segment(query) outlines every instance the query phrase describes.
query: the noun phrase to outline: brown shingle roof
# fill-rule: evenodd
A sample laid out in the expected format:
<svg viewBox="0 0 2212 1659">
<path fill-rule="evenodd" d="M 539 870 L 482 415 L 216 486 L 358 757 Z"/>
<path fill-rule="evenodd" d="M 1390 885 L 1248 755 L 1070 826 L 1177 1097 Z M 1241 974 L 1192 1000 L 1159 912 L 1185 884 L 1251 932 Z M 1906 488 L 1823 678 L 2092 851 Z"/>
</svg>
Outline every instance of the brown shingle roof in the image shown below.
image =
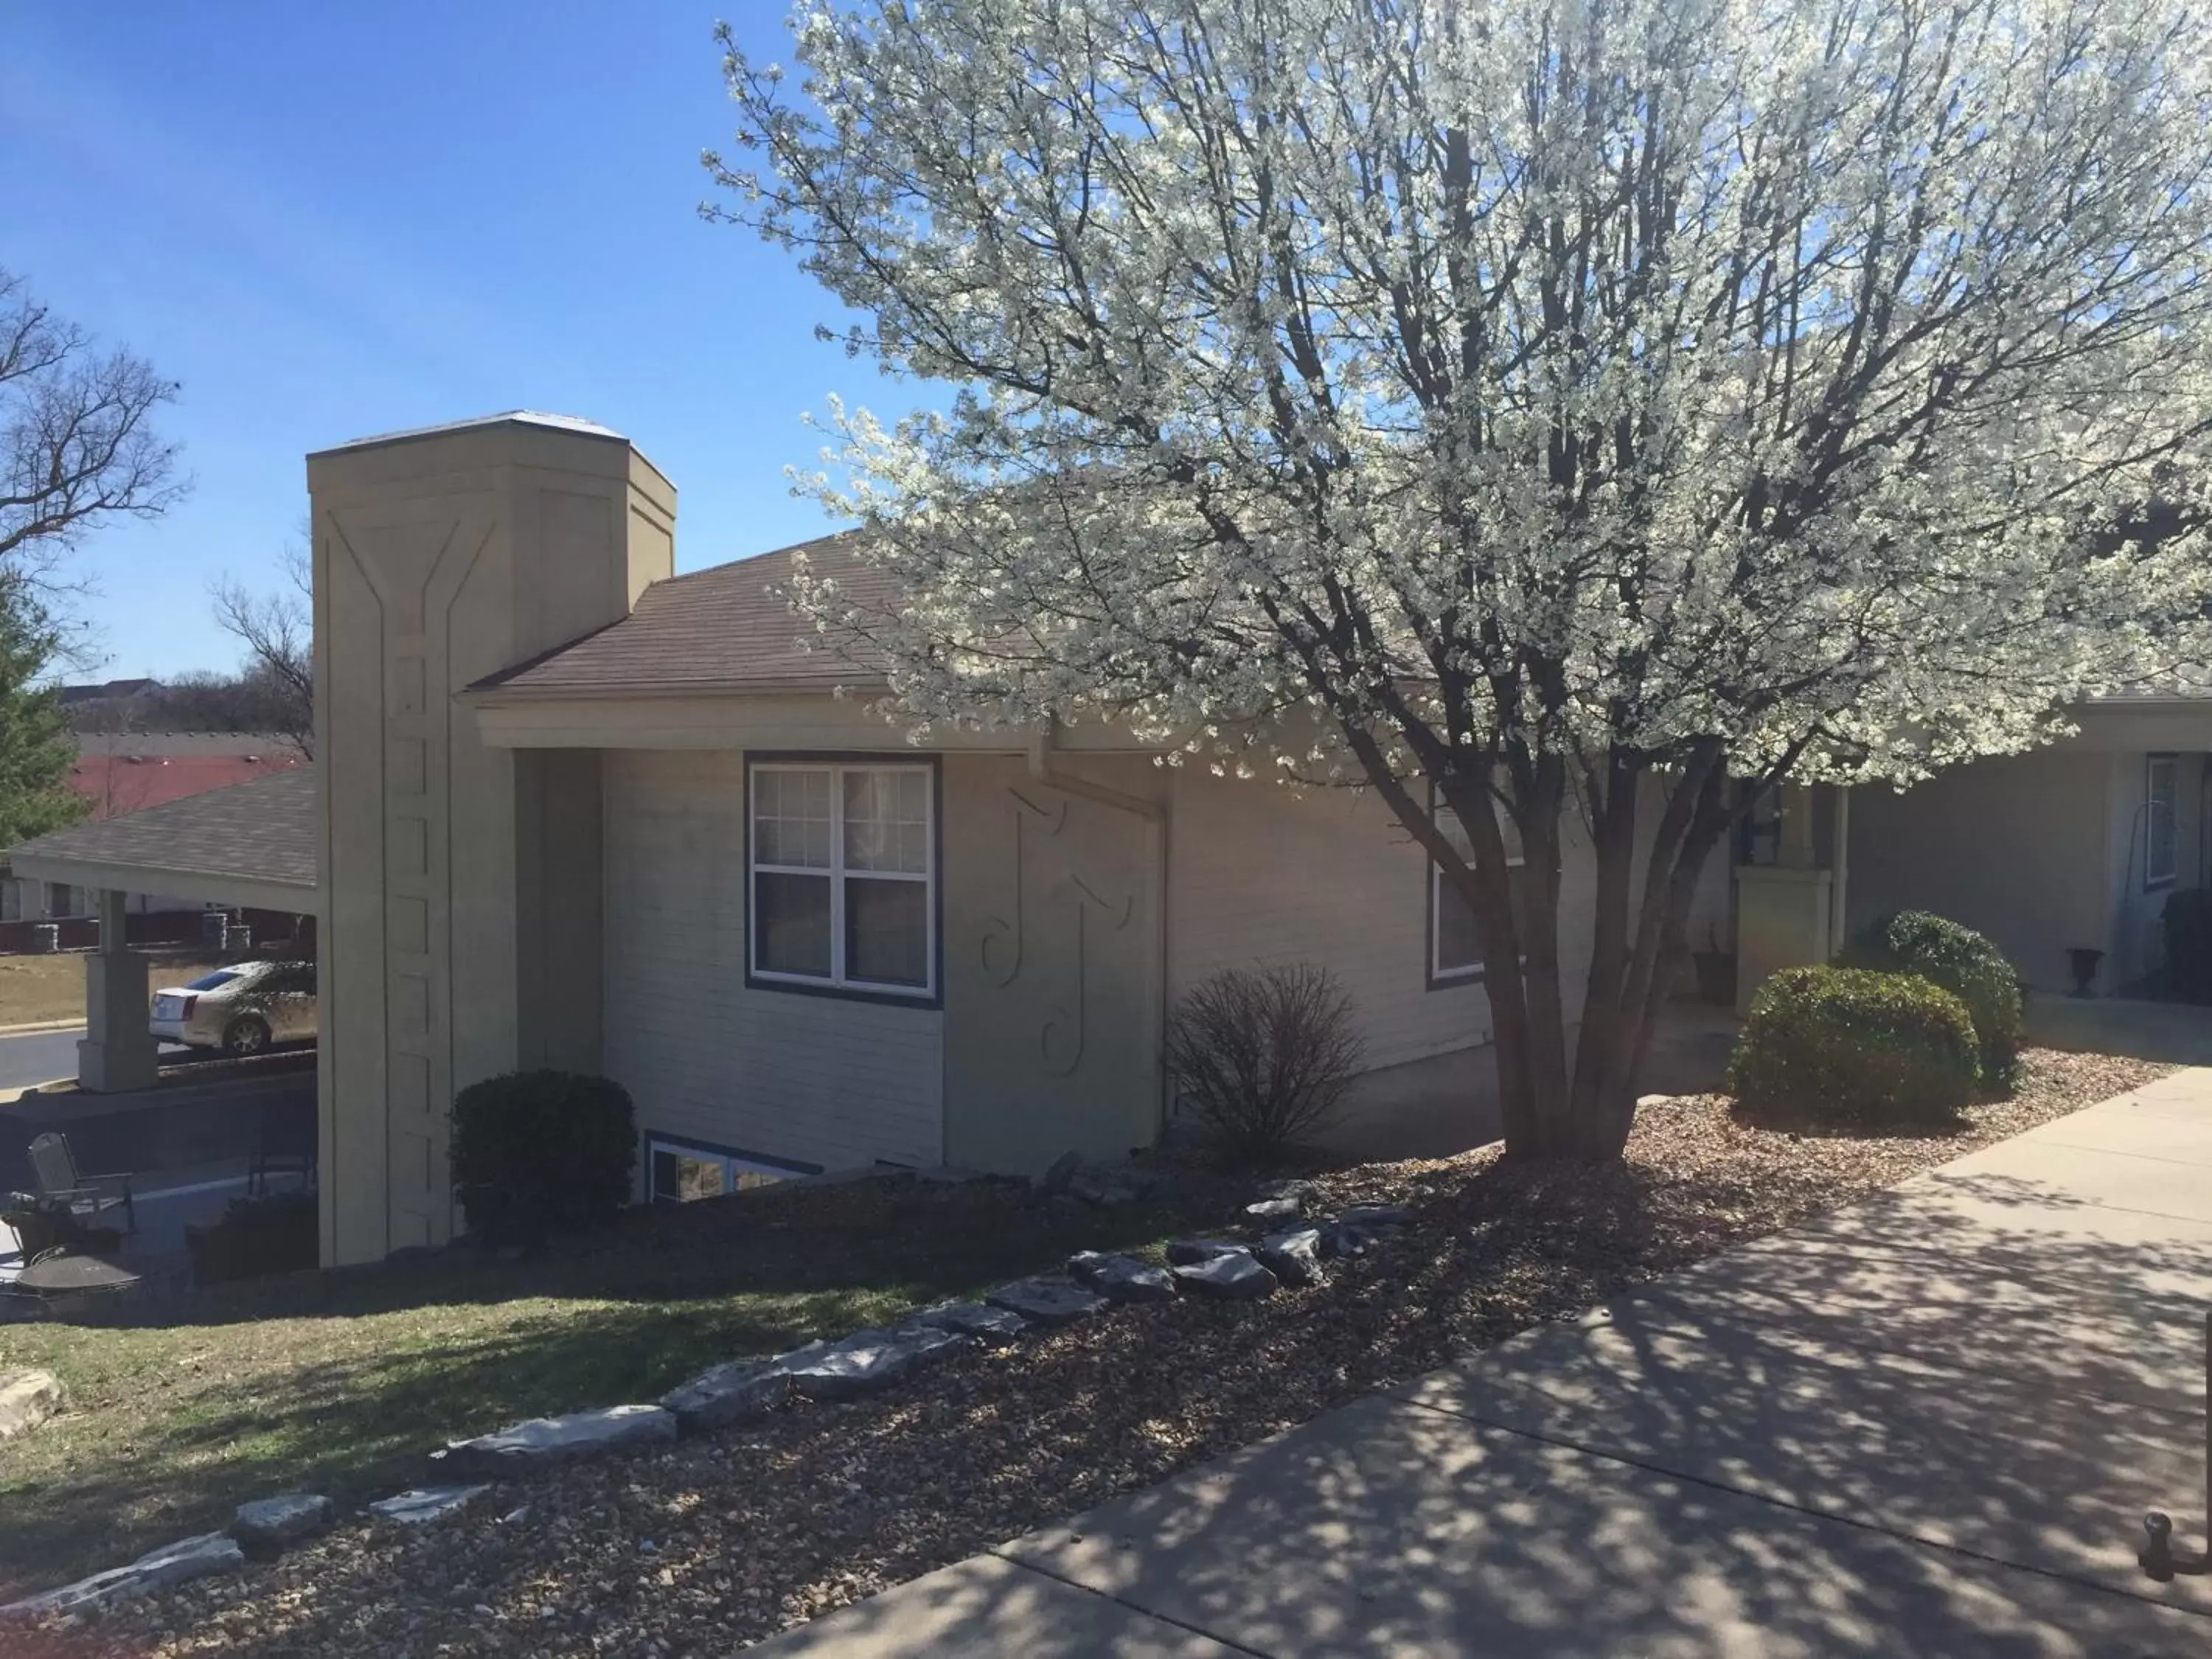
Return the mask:
<svg viewBox="0 0 2212 1659">
<path fill-rule="evenodd" d="M 812 629 L 769 590 L 792 578 L 793 555 L 804 553 L 814 575 L 835 578 L 853 601 L 872 607 L 890 590 L 884 574 L 852 556 L 856 532 L 847 532 L 777 551 L 662 580 L 645 589 L 629 616 L 542 656 L 479 681 L 471 690 L 575 696 L 715 690 L 821 690 L 880 680 L 882 669 L 865 669 L 826 647 L 805 652 L 799 643 Z"/>
<path fill-rule="evenodd" d="M 84 863 L 133 866 L 155 875 L 163 871 L 198 876 L 234 877 L 313 890 L 318 878 L 319 813 L 315 769 L 309 763 L 256 780 L 214 789 L 141 811 L 58 830 L 9 849 L 10 857 L 38 856 Z"/>
</svg>

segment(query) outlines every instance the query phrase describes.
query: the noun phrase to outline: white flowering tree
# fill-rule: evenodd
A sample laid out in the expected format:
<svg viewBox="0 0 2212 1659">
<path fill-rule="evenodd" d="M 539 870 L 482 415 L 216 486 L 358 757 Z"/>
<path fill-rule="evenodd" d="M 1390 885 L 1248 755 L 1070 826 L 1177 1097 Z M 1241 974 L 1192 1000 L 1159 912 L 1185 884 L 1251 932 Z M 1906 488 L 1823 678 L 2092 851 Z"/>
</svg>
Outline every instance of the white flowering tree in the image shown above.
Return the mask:
<svg viewBox="0 0 2212 1659">
<path fill-rule="evenodd" d="M 1510 1151 L 1617 1157 L 1698 874 L 1746 803 L 1784 781 L 1893 781 L 2045 740 L 2069 700 L 2151 673 L 2200 643 L 2211 580 L 2199 512 L 2212 413 L 2207 38 L 2174 0 L 802 0 L 793 79 L 727 48 L 744 165 L 706 158 L 734 197 L 716 211 L 782 244 L 864 321 L 848 345 L 894 373 L 954 386 L 939 411 L 889 428 L 842 410 L 823 496 L 860 521 L 902 603 L 871 610 L 817 580 L 798 592 L 830 635 L 890 655 L 895 703 L 917 721 L 1118 720 L 1215 764 L 1374 788 L 1465 897 L 1480 925 Z M 1562 849 L 1586 839 L 1593 872 L 1588 937 L 1562 938 Z"/>
</svg>

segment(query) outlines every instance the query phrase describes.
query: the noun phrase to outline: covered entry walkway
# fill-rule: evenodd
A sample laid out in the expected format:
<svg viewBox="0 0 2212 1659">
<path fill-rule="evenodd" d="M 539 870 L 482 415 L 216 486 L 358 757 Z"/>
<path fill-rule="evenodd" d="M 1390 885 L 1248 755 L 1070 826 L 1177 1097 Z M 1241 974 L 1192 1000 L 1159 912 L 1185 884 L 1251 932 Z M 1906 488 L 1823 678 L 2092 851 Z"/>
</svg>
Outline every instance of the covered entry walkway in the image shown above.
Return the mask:
<svg viewBox="0 0 2212 1659">
<path fill-rule="evenodd" d="M 148 1087 L 155 1080 L 157 1046 L 148 1028 L 148 959 L 126 945 L 125 899 L 131 892 L 150 892 L 210 904 L 274 911 L 311 919 L 318 916 L 319 818 L 316 769 L 304 767 L 131 813 L 58 830 L 11 849 L 11 866 L 17 876 L 86 888 L 99 893 L 100 946 L 86 957 L 88 1031 L 78 1045 L 78 1081 L 86 1091 L 109 1092 Z"/>
</svg>

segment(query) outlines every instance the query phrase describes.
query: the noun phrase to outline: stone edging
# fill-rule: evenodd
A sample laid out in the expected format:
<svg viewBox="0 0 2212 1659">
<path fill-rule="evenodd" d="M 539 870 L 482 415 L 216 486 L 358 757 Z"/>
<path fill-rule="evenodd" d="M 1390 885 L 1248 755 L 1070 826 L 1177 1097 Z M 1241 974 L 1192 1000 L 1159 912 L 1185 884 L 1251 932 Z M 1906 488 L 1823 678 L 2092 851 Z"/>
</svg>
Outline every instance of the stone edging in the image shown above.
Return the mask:
<svg viewBox="0 0 2212 1659">
<path fill-rule="evenodd" d="M 1283 1224 L 1249 1245 L 1209 1238 L 1170 1241 L 1166 1269 L 1123 1254 L 1080 1251 L 1070 1258 L 1066 1273 L 1010 1281 L 976 1300 L 923 1308 L 893 1327 L 868 1328 L 776 1355 L 727 1361 L 681 1383 L 652 1404 L 624 1404 L 527 1420 L 491 1433 L 455 1441 L 429 1455 L 434 1468 L 453 1480 L 369 1503 L 364 1513 L 403 1526 L 430 1525 L 469 1508 L 498 1481 L 621 1450 L 641 1449 L 759 1419 L 797 1396 L 820 1401 L 851 1400 L 878 1393 L 974 1346 L 1006 1346 L 1031 1332 L 1088 1319 L 1116 1303 L 1161 1302 L 1185 1295 L 1256 1301 L 1282 1285 L 1325 1283 L 1324 1260 L 1356 1255 L 1411 1223 L 1411 1212 L 1396 1206 L 1353 1206 L 1328 1218 L 1303 1220 L 1308 1183 L 1277 1182 L 1245 1209 L 1249 1225 Z M 151 1552 L 131 1564 L 0 1607 L 0 1622 L 95 1614 L 118 1602 L 280 1554 L 286 1547 L 328 1530 L 337 1517 L 331 1499 L 317 1494 L 286 1493 L 240 1504 L 228 1530 L 187 1538 Z"/>
</svg>

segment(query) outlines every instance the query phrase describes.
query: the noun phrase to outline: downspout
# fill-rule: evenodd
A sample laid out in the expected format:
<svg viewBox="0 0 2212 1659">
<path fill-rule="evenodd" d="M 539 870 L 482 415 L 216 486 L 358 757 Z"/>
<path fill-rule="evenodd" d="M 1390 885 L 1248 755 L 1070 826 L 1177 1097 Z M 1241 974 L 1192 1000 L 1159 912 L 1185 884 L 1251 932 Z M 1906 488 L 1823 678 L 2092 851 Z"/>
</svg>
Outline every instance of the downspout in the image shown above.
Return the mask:
<svg viewBox="0 0 2212 1659">
<path fill-rule="evenodd" d="M 1164 805 L 1054 769 L 1051 763 L 1056 722 L 1031 735 L 1028 750 L 1028 769 L 1032 779 L 1067 793 L 1143 817 L 1152 823 L 1164 825 L 1167 815 Z"/>
<path fill-rule="evenodd" d="M 1832 828 L 1831 907 L 1831 959 L 1839 957 L 1847 947 L 1850 787 L 1839 786 L 1835 789 Z"/>
<path fill-rule="evenodd" d="M 1027 770 L 1034 781 L 1066 793 L 1138 817 L 1146 823 L 1155 884 L 1156 947 L 1152 1047 L 1155 1077 L 1155 1145 L 1165 1133 L 1168 1112 L 1167 1083 L 1164 1066 L 1168 988 L 1168 919 L 1169 816 L 1165 805 L 1122 792 L 1054 769 L 1052 760 L 1059 723 L 1050 719 L 1042 728 L 1030 734 L 1027 754 Z"/>
</svg>

